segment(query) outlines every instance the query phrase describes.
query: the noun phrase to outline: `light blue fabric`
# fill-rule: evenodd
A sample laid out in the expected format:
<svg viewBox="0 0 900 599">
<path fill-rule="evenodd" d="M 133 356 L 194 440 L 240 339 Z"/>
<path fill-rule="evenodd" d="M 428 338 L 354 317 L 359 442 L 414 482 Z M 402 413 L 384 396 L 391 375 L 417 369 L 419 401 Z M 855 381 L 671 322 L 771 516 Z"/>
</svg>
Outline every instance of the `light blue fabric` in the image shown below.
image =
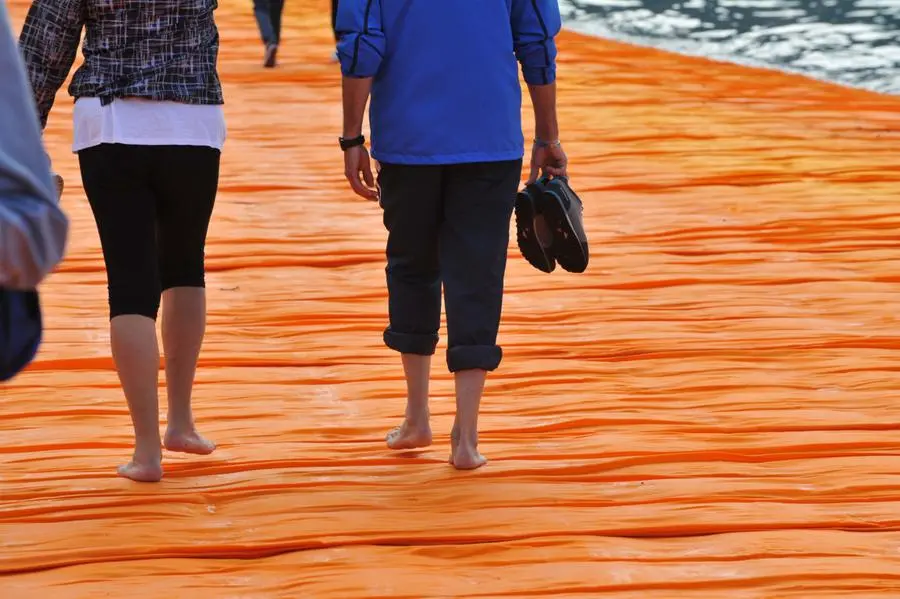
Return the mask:
<svg viewBox="0 0 900 599">
<path fill-rule="evenodd" d="M 23 290 L 33 289 L 56 266 L 63 256 L 68 234 L 68 220 L 57 205 L 58 197 L 51 173 L 49 161 L 42 143 L 39 119 L 18 49 L 14 39 L 5 2 L 0 0 L 0 105 L 0 287 Z"/>
<path fill-rule="evenodd" d="M 541 85 L 555 82 L 557 49 L 554 40 L 561 27 L 558 0 L 339 0 L 337 17 L 338 51 L 343 75 L 350 77 L 374 77 L 370 110 L 372 154 L 381 162 L 403 164 L 447 164 L 521 159 L 525 153 L 521 119 L 522 98 L 518 64 L 528 84 Z"/>
</svg>

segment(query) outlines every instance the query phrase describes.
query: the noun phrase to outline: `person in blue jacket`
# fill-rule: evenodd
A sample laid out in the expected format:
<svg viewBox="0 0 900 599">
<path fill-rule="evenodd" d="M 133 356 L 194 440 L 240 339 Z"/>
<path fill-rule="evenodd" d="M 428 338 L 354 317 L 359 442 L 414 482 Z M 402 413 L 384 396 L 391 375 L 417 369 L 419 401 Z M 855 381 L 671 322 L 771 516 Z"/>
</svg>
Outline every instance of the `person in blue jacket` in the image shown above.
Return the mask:
<svg viewBox="0 0 900 599">
<path fill-rule="evenodd" d="M 384 333 L 385 345 L 401 354 L 407 385 L 407 404 L 404 422 L 386 436 L 389 448 L 401 450 L 427 446 L 432 442 L 428 404 L 430 363 L 438 341 L 443 286 L 448 334 L 447 364 L 456 384 L 456 416 L 451 435 L 451 464 L 459 469 L 475 469 L 487 462 L 478 449 L 478 412 L 487 373 L 499 367 L 503 350 L 497 345 L 511 217 L 521 176 L 524 151 L 519 64 L 534 106 L 536 137 L 531 156 L 531 181 L 541 173 L 565 177 L 567 160 L 560 144 L 556 112 L 556 37 L 562 24 L 557 0 L 460 0 L 454 1 L 340 0 L 336 22 L 338 54 L 342 72 L 344 122 L 340 145 L 344 152 L 345 174 L 357 195 L 380 202 L 388 235 L 386 272 L 389 301 L 389 325 Z M 377 184 L 373 176 L 363 133 L 364 112 L 370 97 L 371 153 L 379 165 Z"/>
<path fill-rule="evenodd" d="M 21 57 L 13 36 L 5 3 L 0 0 L 0 121 L 0 383 L 13 378 L 33 360 L 41 341 L 43 327 L 37 287 L 62 259 L 68 238 L 69 221 L 57 203 L 59 198 L 41 136 L 38 114 L 32 101 L 30 89 Z"/>
<path fill-rule="evenodd" d="M 68 236 L 68 219 L 57 204 L 59 200 L 50 165 L 42 140 L 38 115 L 31 97 L 31 92 L 20 53 L 16 45 L 5 4 L 0 1 L 0 80 L 3 84 L 0 88 L 0 287 L 10 289 L 33 290 L 62 259 Z"/>
</svg>

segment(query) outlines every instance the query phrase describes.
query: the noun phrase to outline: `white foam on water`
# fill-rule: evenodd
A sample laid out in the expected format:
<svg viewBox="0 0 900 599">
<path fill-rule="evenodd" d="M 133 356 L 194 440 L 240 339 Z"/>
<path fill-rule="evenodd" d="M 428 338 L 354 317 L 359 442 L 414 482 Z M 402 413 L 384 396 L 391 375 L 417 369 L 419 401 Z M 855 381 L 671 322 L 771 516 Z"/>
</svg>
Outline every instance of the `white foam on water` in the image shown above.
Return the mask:
<svg viewBox="0 0 900 599">
<path fill-rule="evenodd" d="M 636 45 L 655 47 L 668 51 L 754 67 L 795 73 L 845 86 L 862 88 L 883 93 L 900 94 L 900 45 L 871 45 L 896 39 L 898 34 L 884 25 L 885 15 L 895 9 L 900 16 L 900 0 L 856 0 L 856 10 L 846 13 L 845 17 L 869 21 L 837 24 L 816 22 L 803 11 L 796 0 L 719 0 L 714 12 L 738 24 L 749 13 L 756 17 L 794 22 L 741 32 L 731 28 L 717 29 L 715 25 L 678 11 L 683 8 L 695 11 L 708 9 L 707 0 L 688 0 L 662 12 L 655 12 L 643 7 L 638 0 L 580 0 L 576 5 L 570 0 L 559 0 L 566 27 L 582 33 Z M 614 9 L 602 16 L 588 11 L 590 6 Z M 822 5 L 835 5 L 838 0 L 823 0 Z"/>
</svg>

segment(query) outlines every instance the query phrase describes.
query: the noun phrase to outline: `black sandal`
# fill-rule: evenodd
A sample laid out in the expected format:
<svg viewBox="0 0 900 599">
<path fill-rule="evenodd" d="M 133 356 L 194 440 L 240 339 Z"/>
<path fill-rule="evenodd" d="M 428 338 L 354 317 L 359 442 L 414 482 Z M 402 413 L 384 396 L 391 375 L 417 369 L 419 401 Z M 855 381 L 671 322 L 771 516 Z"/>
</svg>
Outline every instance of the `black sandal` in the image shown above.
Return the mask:
<svg viewBox="0 0 900 599">
<path fill-rule="evenodd" d="M 537 230 L 538 223 L 537 219 L 541 217 L 539 207 L 545 191 L 544 184 L 547 180 L 542 180 L 525 187 L 517 196 L 515 206 L 515 212 L 517 232 L 517 243 L 522 256 L 533 266 L 542 272 L 550 273 L 555 269 L 556 263 L 551 251 L 552 244 L 547 240 L 543 244 Z"/>
<path fill-rule="evenodd" d="M 580 273 L 586 270 L 589 260 L 589 250 L 583 223 L 583 205 L 581 200 L 568 184 L 567 178 L 561 177 L 552 179 L 544 183 L 542 196 L 538 202 L 539 210 L 545 217 L 552 233 L 552 255 L 562 268 L 569 272 Z"/>
</svg>

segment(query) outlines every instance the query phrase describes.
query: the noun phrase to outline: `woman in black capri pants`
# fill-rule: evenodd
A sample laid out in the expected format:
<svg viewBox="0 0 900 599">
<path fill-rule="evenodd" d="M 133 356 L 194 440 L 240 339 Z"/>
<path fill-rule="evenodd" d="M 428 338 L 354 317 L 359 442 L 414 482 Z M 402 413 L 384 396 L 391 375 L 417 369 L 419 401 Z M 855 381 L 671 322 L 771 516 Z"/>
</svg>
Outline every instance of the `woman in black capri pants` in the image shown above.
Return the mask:
<svg viewBox="0 0 900 599">
<path fill-rule="evenodd" d="M 73 149 L 78 155 L 83 183 L 97 225 L 107 272 L 112 356 L 128 403 L 135 434 L 133 459 L 118 469 L 122 477 L 154 483 L 162 478 L 161 445 L 172 451 L 207 455 L 216 447 L 197 432 L 192 415 L 191 392 L 205 327 L 204 248 L 218 185 L 220 153 L 225 137 L 222 91 L 217 73 L 218 33 L 213 14 L 216 0 L 168 0 L 112 2 L 105 0 L 34 0 L 19 39 L 43 128 L 58 90 L 70 71 L 84 29 L 84 63 L 75 73 L 68 92 L 76 99 L 73 115 Z M 159 351 L 155 323 L 162 302 L 162 332 L 168 407 L 167 430 L 160 439 L 158 404 Z"/>
</svg>

